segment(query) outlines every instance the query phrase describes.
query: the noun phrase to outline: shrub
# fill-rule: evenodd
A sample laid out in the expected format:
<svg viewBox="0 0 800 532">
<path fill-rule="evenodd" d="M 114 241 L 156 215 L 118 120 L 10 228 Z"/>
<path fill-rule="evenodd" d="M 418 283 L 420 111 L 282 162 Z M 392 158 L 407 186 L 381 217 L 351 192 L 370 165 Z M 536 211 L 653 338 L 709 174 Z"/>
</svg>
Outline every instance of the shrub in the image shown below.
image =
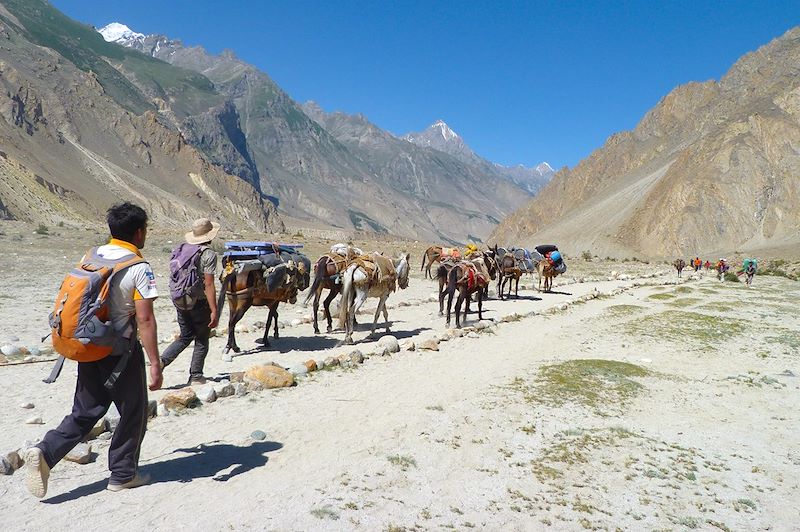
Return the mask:
<svg viewBox="0 0 800 532">
<path fill-rule="evenodd" d="M 581 257 L 582 255 L 583 260 L 590 262 L 592 261 L 592 254 L 590 251 L 586 250 L 584 251 L 583 251 Z"/>
<path fill-rule="evenodd" d="M 36 230 L 34 232 L 35 234 L 44 235 L 48 235 L 49 233 L 49 228 L 45 225 L 42 223 L 40 223 Z"/>
</svg>

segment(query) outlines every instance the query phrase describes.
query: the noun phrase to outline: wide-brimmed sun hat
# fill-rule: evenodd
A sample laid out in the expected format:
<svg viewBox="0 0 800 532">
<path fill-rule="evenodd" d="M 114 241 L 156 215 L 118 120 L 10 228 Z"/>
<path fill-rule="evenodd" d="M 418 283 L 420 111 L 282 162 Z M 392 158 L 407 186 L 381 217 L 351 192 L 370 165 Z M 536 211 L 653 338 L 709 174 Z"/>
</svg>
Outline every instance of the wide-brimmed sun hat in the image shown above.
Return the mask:
<svg viewBox="0 0 800 532">
<path fill-rule="evenodd" d="M 207 218 L 202 218 L 195 220 L 192 224 L 192 230 L 184 235 L 187 243 L 196 245 L 205 243 L 211 241 L 217 234 L 220 228 L 219 224 L 211 221 Z"/>
</svg>

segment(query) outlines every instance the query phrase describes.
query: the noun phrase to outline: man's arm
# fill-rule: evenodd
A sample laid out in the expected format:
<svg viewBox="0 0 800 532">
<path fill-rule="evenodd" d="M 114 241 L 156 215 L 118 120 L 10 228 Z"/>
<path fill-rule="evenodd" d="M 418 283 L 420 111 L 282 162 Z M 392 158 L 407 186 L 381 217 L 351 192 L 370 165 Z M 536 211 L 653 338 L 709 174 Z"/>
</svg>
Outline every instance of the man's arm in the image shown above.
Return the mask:
<svg viewBox="0 0 800 532">
<path fill-rule="evenodd" d="M 209 326 L 209 328 L 215 328 L 218 324 L 218 314 L 216 294 L 214 275 L 206 273 L 204 275 L 204 292 L 211 311 L 211 316 Z"/>
<path fill-rule="evenodd" d="M 139 299 L 134 302 L 135 306 L 137 324 L 140 340 L 150 362 L 150 378 L 151 382 L 148 388 L 152 391 L 160 389 L 162 384 L 162 373 L 158 348 L 157 335 L 157 326 L 153 311 L 153 299 Z"/>
</svg>

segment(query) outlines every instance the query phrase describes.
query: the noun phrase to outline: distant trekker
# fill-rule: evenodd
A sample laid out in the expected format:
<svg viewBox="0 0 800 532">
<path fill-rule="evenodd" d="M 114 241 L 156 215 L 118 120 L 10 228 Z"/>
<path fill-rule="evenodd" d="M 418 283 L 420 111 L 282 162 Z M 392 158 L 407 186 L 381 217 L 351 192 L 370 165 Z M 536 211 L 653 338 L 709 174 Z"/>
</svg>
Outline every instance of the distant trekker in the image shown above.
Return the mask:
<svg viewBox="0 0 800 532">
<path fill-rule="evenodd" d="M 203 372 L 204 362 L 208 352 L 210 330 L 217 326 L 218 320 L 216 293 L 214 281 L 217 265 L 217 253 L 209 247 L 219 230 L 219 225 L 206 218 L 202 218 L 194 221 L 191 231 L 185 234 L 185 242 L 179 245 L 173 250 L 170 262 L 170 294 L 177 311 L 177 319 L 180 330 L 180 337 L 167 347 L 161 358 L 162 367 L 168 366 L 194 340 L 194 348 L 189 373 L 189 384 L 201 384 L 206 382 Z"/>
</svg>

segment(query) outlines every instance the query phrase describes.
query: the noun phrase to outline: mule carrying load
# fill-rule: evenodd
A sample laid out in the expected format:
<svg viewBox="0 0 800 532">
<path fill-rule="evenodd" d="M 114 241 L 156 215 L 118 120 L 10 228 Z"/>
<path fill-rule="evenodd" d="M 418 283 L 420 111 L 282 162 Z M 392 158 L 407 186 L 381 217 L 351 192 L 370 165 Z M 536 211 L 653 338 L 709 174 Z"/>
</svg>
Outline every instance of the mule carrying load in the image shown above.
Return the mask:
<svg viewBox="0 0 800 532">
<path fill-rule="evenodd" d="M 278 316 L 277 307 L 280 302 L 296 303 L 298 292 L 309 287 L 311 265 L 309 259 L 298 250 L 304 247 L 300 244 L 282 244 L 270 242 L 226 242 L 222 260 L 223 270 L 221 274 L 222 287 L 218 307 L 221 311 L 226 295 L 230 306 L 227 343 L 225 353 L 231 350 L 238 353 L 240 350 L 235 340 L 235 326 L 242 318 L 250 306 L 267 306 L 269 311 L 263 338 L 258 342 L 269 347 L 268 334 L 270 324 L 274 318 L 274 337 L 278 338 Z"/>
<path fill-rule="evenodd" d="M 363 250 L 343 243 L 338 243 L 331 246 L 330 253 L 321 256 L 316 262 L 314 268 L 315 277 L 310 290 L 304 302 L 305 306 L 313 297 L 313 324 L 315 334 L 319 334 L 318 319 L 319 300 L 323 290 L 329 290 L 328 296 L 323 301 L 324 314 L 327 321 L 327 332 L 332 332 L 332 318 L 330 310 L 330 305 L 334 298 L 342 291 L 342 276 L 345 270 L 352 260 L 363 255 Z"/>
</svg>

